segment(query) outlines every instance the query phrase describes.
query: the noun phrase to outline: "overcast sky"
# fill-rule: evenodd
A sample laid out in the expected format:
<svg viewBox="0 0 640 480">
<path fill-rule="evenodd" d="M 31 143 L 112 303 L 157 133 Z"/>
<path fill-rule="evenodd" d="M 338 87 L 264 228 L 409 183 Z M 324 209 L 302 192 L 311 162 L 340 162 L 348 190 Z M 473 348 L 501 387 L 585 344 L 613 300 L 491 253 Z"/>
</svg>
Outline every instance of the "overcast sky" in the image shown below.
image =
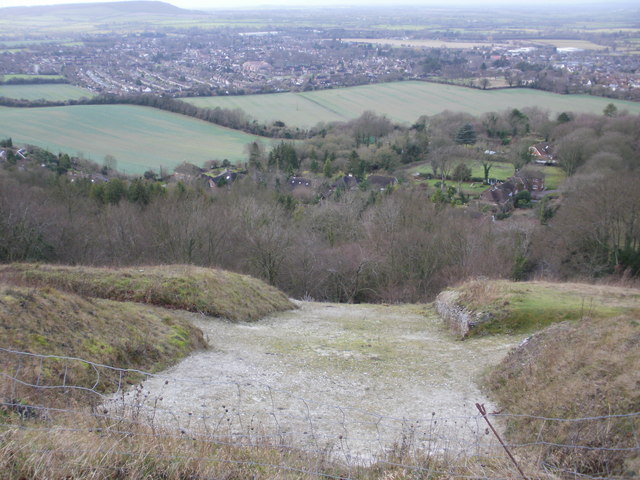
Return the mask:
<svg viewBox="0 0 640 480">
<path fill-rule="evenodd" d="M 596 0 L 235 0 L 231 1 L 227 0 L 169 0 L 166 2 L 183 8 L 196 9 L 228 8 L 252 6 L 257 7 L 266 5 L 273 6 L 334 5 L 388 5 L 392 6 L 405 5 L 472 5 L 501 4 L 529 6 L 547 4 L 570 4 L 574 5 L 600 3 Z M 104 0 L 0 0 L 0 7 L 42 5 L 48 5 L 66 3 L 94 3 L 106 1 Z"/>
</svg>

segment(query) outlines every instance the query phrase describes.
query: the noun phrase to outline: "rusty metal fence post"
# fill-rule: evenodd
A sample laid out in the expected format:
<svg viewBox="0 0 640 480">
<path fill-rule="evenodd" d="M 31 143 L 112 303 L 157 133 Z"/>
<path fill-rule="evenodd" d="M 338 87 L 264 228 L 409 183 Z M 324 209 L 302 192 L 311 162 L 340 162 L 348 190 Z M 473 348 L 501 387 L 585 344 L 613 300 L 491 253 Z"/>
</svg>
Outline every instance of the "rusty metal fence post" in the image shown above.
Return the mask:
<svg viewBox="0 0 640 480">
<path fill-rule="evenodd" d="M 528 480 L 527 476 L 525 475 L 515 459 L 508 448 L 505 444 L 496 430 L 488 419 L 486 410 L 483 404 L 475 403 L 476 406 L 480 413 L 483 417 L 498 440 L 517 469 L 524 480 Z"/>
</svg>

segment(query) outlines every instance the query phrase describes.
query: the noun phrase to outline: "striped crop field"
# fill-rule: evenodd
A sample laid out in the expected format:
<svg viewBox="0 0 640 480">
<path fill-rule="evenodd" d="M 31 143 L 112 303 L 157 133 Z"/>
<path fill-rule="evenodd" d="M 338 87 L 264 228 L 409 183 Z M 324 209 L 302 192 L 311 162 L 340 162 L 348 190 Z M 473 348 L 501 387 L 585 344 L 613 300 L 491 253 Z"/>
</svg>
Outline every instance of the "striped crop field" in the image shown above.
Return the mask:
<svg viewBox="0 0 640 480">
<path fill-rule="evenodd" d="M 199 97 L 183 99 L 200 107 L 240 108 L 259 121 L 268 122 L 279 120 L 291 126 L 310 127 L 320 122 L 343 121 L 358 117 L 363 111 L 370 110 L 386 116 L 395 122 L 412 123 L 422 115 L 434 115 L 446 110 L 467 112 L 476 116 L 491 111 L 499 112 L 509 108 L 520 108 L 532 106 L 548 110 L 553 114 L 564 112 L 601 113 L 608 103 L 613 103 L 619 111 L 626 110 L 633 114 L 640 114 L 640 103 L 583 95 L 561 95 L 538 90 L 524 89 L 479 90 L 449 85 L 410 81 L 379 84 L 308 92 L 237 96 Z"/>
<path fill-rule="evenodd" d="M 151 108 L 125 105 L 84 105 L 80 106 L 36 108 L 0 108 L 0 138 L 12 137 L 14 143 L 38 145 L 55 153 L 64 152 L 74 155 L 81 154 L 86 158 L 101 164 L 107 154 L 116 157 L 118 170 L 128 174 L 141 174 L 150 168 L 158 172 L 161 167 L 169 171 L 184 161 L 199 165 L 210 159 L 228 159 L 233 163 L 246 161 L 245 145 L 259 138 L 241 132 L 221 127 L 196 119 Z"/>
<path fill-rule="evenodd" d="M 40 100 L 55 101 L 76 100 L 83 97 L 90 98 L 94 95 L 92 92 L 83 88 L 67 84 L 27 84 L 23 85 L 0 85 L 0 97 L 5 97 L 15 99 L 22 99 L 31 101 Z"/>
</svg>

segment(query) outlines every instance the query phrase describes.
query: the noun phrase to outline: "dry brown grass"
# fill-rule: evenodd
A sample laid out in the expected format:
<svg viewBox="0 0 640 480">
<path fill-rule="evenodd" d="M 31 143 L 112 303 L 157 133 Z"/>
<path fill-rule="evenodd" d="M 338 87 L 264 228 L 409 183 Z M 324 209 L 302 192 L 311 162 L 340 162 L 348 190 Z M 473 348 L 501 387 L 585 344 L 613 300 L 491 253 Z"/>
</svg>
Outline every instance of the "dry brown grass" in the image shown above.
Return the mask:
<svg viewBox="0 0 640 480">
<path fill-rule="evenodd" d="M 395 480 L 480 478 L 516 478 L 516 470 L 498 450 L 493 457 L 427 456 L 415 451 L 405 438 L 389 448 L 388 455 L 373 464 L 354 460 L 348 463 L 334 459 L 330 446 L 314 452 L 306 452 L 287 445 L 286 439 L 269 440 L 258 431 L 241 439 L 216 432 L 182 433 L 128 421 L 102 418 L 92 415 L 57 415 L 55 422 L 38 420 L 22 421 L 0 427 L 0 470 L 3 480 L 44 479 L 155 479 L 170 480 L 239 479 L 300 480 L 328 478 L 334 479 Z M 531 480 L 553 480 L 553 476 L 537 470 L 523 461 L 523 465 Z"/>
<path fill-rule="evenodd" d="M 640 323 L 637 316 L 627 316 L 613 318 L 587 319 L 577 322 L 567 322 L 555 325 L 534 336 L 514 351 L 488 377 L 489 388 L 506 413 L 533 415 L 556 418 L 578 418 L 627 414 L 640 412 Z M 640 416 L 630 416 L 578 422 L 544 421 L 531 418 L 509 418 L 507 425 L 507 431 L 511 440 L 517 442 L 544 441 L 558 444 L 587 446 L 591 449 L 560 448 L 549 445 L 540 447 L 540 454 L 547 462 L 587 474 L 640 476 L 640 453 L 637 448 L 640 431 Z M 635 447 L 636 451 L 622 451 L 614 449 Z"/>
<path fill-rule="evenodd" d="M 478 309 L 498 302 L 506 296 L 508 292 L 507 286 L 509 282 L 504 282 L 486 279 L 474 279 L 464 283 L 459 290 L 458 301 L 462 304 L 471 309 Z"/>
<path fill-rule="evenodd" d="M 233 479 L 258 478 L 312 478 L 298 471 L 328 470 L 325 465 L 314 465 L 310 458 L 299 452 L 282 449 L 263 440 L 259 446 L 246 438 L 243 442 L 229 438 L 213 441 L 203 437 L 152 429 L 147 426 L 87 418 L 79 421 L 75 415 L 68 418 L 59 418 L 53 426 L 39 422 L 3 428 L 0 444 L 0 469 L 4 480 L 70 478 L 119 479 L 153 479 L 174 480 L 215 478 Z"/>
</svg>

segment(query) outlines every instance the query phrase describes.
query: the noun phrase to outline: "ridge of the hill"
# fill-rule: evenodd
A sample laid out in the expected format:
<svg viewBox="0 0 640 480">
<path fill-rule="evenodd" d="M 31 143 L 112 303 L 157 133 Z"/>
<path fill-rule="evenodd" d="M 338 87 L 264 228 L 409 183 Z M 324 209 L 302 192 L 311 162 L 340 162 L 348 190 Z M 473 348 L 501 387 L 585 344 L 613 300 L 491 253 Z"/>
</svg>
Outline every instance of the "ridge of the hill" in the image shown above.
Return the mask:
<svg viewBox="0 0 640 480">
<path fill-rule="evenodd" d="M 0 15 L 15 16 L 27 16 L 64 15 L 100 17 L 101 16 L 116 14 L 159 14 L 170 15 L 193 14 L 193 11 L 180 8 L 165 2 L 149 0 L 149 1 L 106 2 L 94 3 L 62 4 L 39 6 L 28 6 L 8 7 L 0 8 Z"/>
<path fill-rule="evenodd" d="M 136 371 L 156 372 L 172 365 L 193 351 L 207 346 L 202 331 L 190 322 L 191 312 L 220 316 L 237 321 L 254 320 L 274 312 L 295 308 L 283 293 L 254 278 L 225 271 L 179 265 L 117 269 L 24 264 L 11 264 L 0 266 L 0 370 L 12 373 L 16 368 L 29 378 L 27 384 L 46 385 L 50 382 L 80 385 L 80 394 L 92 392 L 111 392 L 122 389 L 123 384 L 138 382 Z M 22 393 L 16 390 L 16 384 L 6 379 L 0 383 L 0 397 L 30 399 L 29 388 Z M 49 361 L 44 369 L 39 355 L 60 357 Z M 118 379 L 118 369 L 126 370 L 124 378 Z M 92 364 L 109 366 L 99 372 Z"/>
<path fill-rule="evenodd" d="M 281 291 L 255 278 L 222 270 L 183 265 L 149 266 L 130 268 L 104 268 L 30 264 L 10 264 L 0 266 L 0 280 L 7 279 L 15 283 L 28 286 L 51 287 L 79 295 L 121 301 L 145 303 L 172 309 L 178 309 L 221 317 L 236 321 L 256 320 L 272 313 L 296 308 Z"/>
</svg>

